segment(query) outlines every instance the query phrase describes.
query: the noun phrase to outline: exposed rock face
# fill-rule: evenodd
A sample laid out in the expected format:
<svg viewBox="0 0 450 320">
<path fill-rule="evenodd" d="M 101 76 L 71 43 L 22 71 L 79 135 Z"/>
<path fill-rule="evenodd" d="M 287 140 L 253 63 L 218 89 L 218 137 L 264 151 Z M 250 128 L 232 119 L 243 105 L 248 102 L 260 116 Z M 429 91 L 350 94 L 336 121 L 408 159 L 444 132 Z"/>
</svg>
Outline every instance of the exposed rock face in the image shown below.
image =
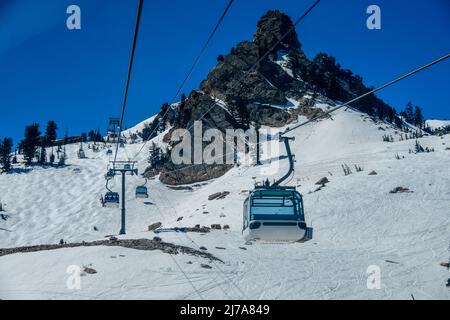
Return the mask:
<svg viewBox="0 0 450 320">
<path fill-rule="evenodd" d="M 172 166 L 168 165 L 168 167 L 163 169 L 160 176 L 160 181 L 166 184 L 171 185 L 191 184 L 199 182 L 206 181 L 217 178 L 223 175 L 233 167 L 230 165 L 210 165 L 176 166 Z"/>
<path fill-rule="evenodd" d="M 282 50 L 287 51 L 292 50 L 301 51 L 301 46 L 291 18 L 287 15 L 277 10 L 273 10 L 266 13 L 260 20 L 257 25 L 258 29 L 254 36 L 254 43 L 258 46 L 260 53 L 264 54 L 274 47 L 279 40 L 286 36 L 275 48 L 274 52 Z"/>
</svg>

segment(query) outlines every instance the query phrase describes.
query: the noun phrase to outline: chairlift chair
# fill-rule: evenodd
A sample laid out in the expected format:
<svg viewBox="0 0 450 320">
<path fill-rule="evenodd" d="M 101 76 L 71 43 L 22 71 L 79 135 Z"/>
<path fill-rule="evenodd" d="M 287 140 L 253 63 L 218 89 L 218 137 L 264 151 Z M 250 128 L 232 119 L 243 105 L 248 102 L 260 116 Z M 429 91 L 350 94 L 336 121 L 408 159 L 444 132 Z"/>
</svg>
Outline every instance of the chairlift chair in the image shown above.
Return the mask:
<svg viewBox="0 0 450 320">
<path fill-rule="evenodd" d="M 120 199 L 119 194 L 120 193 L 114 192 L 108 192 L 105 194 L 104 201 L 104 206 L 110 208 L 119 208 Z"/>
<path fill-rule="evenodd" d="M 136 198 L 149 198 L 148 190 L 146 186 L 138 186 L 136 189 Z"/>
<path fill-rule="evenodd" d="M 136 189 L 136 198 L 149 198 L 148 189 L 146 186 L 148 180 L 149 179 L 145 178 L 145 182 L 142 186 L 138 186 Z"/>
<path fill-rule="evenodd" d="M 114 170 L 111 169 L 106 173 L 105 178 L 106 180 L 110 180 L 114 178 L 115 174 Z"/>
</svg>

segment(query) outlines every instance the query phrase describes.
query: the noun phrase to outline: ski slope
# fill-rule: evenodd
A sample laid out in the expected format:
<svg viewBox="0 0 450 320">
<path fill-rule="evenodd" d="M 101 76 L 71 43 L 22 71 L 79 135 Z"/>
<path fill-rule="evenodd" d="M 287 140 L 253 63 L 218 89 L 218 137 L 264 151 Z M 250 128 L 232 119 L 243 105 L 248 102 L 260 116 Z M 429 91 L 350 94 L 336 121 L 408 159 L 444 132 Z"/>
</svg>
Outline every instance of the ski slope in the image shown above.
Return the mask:
<svg viewBox="0 0 450 320">
<path fill-rule="evenodd" d="M 275 179 L 287 171 L 287 161 L 266 155 L 261 167 L 237 166 L 222 177 L 206 183 L 192 186 L 192 190 L 176 191 L 155 180 L 148 183 L 150 196 L 149 200 L 135 199 L 133 190 L 144 181 L 136 176 L 127 178 L 127 235 L 122 237 L 127 239 L 153 238 L 156 234 L 147 231 L 149 224 L 160 222 L 166 227 L 192 227 L 198 224 L 206 226 L 213 224 L 230 225 L 230 230 L 213 231 L 205 235 L 190 233 L 166 233 L 158 234 L 164 241 L 196 248 L 204 247 L 225 263 L 215 262 L 188 255 L 171 255 L 156 251 L 144 251 L 115 247 L 97 247 L 66 249 L 12 255 L 0 257 L 0 299 L 412 299 L 450 299 L 450 290 L 444 286 L 450 273 L 438 264 L 448 261 L 450 238 L 450 152 L 450 136 L 421 138 L 421 145 L 435 149 L 434 153 L 411 154 L 415 140 L 399 141 L 399 132 L 384 123 L 375 123 L 365 115 L 351 110 L 339 110 L 331 118 L 307 125 L 291 133 L 297 138 L 291 145 L 296 158 L 295 175 L 288 184 L 295 185 L 304 196 L 307 223 L 314 226 L 314 240 L 304 244 L 246 244 L 241 235 L 242 223 L 242 204 L 255 182 L 266 178 Z M 101 208 L 99 198 L 105 191 L 104 175 L 110 160 L 105 150 L 97 154 L 87 149 L 88 159 L 81 160 L 76 157 L 78 146 L 68 146 L 68 166 L 64 168 L 25 168 L 9 175 L 0 175 L 0 199 L 11 219 L 0 221 L 0 248 L 66 242 L 91 241 L 117 234 L 120 228 L 120 209 Z M 97 274 L 81 276 L 81 290 L 69 290 L 66 285 L 68 277 L 67 268 L 72 265 L 89 266 L 97 270 Z M 380 290 L 369 290 L 367 269 L 377 265 L 382 273 Z M 138 143 L 120 150 L 119 159 L 134 158 L 142 144 Z M 147 146 L 137 159 L 140 172 L 145 169 L 148 153 Z M 226 191 L 231 193 L 225 199 L 208 201 L 208 195 Z M 400 186 L 408 188 L 414 193 L 389 194 L 390 190 Z M 331 182 L 319 192 L 315 183 L 326 176 Z M 348 164 L 354 174 L 344 176 L 341 164 Z M 384 134 L 393 135 L 395 143 L 381 141 Z M 118 176 L 111 187 L 119 192 L 120 182 Z M 362 167 L 364 172 L 355 172 L 354 165 Z M 378 174 L 369 176 L 374 169 Z"/>
</svg>

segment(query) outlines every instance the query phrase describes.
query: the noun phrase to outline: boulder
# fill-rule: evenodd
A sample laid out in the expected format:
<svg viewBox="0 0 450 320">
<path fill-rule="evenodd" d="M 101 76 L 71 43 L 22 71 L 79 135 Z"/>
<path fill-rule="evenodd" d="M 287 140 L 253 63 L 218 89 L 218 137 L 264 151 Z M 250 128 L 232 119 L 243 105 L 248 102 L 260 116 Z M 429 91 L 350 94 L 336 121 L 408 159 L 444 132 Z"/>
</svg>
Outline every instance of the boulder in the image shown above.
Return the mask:
<svg viewBox="0 0 450 320">
<path fill-rule="evenodd" d="M 328 183 L 330 182 L 327 177 L 325 177 L 321 179 L 315 184 L 317 185 L 324 186 Z"/>
<path fill-rule="evenodd" d="M 151 225 L 148 227 L 148 231 L 154 231 L 162 227 L 162 223 L 160 222 L 156 222 L 158 223 L 155 223 Z"/>
</svg>

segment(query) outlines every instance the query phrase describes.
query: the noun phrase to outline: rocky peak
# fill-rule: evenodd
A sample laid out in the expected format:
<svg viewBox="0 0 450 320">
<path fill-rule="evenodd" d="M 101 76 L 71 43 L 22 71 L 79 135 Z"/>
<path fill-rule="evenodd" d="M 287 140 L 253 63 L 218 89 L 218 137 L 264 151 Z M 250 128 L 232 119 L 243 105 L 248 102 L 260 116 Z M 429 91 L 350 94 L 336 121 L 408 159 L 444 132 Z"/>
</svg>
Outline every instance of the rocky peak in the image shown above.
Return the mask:
<svg viewBox="0 0 450 320">
<path fill-rule="evenodd" d="M 271 10 L 266 13 L 259 21 L 257 25 L 257 31 L 254 36 L 254 41 L 258 46 L 262 52 L 266 52 L 272 47 L 288 32 L 293 29 L 294 29 L 278 46 L 276 50 L 300 50 L 301 46 L 292 21 L 289 16 L 277 10 Z"/>
</svg>

